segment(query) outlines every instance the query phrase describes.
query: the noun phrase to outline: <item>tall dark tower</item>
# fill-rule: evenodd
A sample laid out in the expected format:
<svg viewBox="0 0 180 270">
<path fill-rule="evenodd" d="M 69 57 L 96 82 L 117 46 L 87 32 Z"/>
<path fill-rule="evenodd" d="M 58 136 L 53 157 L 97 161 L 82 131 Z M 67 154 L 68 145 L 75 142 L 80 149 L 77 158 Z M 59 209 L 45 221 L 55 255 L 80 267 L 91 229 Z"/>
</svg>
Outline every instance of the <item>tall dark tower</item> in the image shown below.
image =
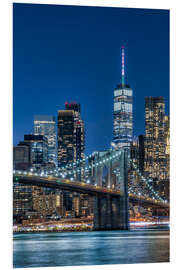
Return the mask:
<svg viewBox="0 0 180 270">
<path fill-rule="evenodd" d="M 77 161 L 78 160 L 84 159 L 85 155 L 84 156 L 85 144 L 84 126 L 84 122 L 81 118 L 80 111 L 80 104 L 74 103 L 76 102 L 68 103 L 66 101 L 65 106 L 65 110 L 59 110 L 58 113 L 58 167 L 60 167 Z"/>
<path fill-rule="evenodd" d="M 114 103 L 113 124 L 113 145 L 117 148 L 125 147 L 129 147 L 132 140 L 133 134 L 133 120 L 132 101 L 133 103 L 132 94 L 132 90 L 129 85 L 125 84 L 125 55 L 124 46 L 122 46 L 121 49 L 121 84 L 117 85 L 114 91 Z"/>
</svg>

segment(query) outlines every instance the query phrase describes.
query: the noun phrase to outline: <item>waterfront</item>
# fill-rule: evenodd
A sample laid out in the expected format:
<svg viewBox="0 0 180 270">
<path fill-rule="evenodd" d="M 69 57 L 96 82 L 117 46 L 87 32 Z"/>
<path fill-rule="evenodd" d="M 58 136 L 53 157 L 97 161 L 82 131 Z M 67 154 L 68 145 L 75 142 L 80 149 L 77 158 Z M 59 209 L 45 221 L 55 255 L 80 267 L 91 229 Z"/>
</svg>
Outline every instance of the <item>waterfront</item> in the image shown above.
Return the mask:
<svg viewBox="0 0 180 270">
<path fill-rule="evenodd" d="M 133 231 L 110 231 L 76 232 L 63 232 L 56 233 L 54 232 L 21 234 L 21 233 L 14 234 L 13 245 L 13 265 L 15 268 L 30 267 L 62 266 L 94 265 L 113 264 L 142 263 L 169 262 L 169 230 L 135 230 Z"/>
</svg>

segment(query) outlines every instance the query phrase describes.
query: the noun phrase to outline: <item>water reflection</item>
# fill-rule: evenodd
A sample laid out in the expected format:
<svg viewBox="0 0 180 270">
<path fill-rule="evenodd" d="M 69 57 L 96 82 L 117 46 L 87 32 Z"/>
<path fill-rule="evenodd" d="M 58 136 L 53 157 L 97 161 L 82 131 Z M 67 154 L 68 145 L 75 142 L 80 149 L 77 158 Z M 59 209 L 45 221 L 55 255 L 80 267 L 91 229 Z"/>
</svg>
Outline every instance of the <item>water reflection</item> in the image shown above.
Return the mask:
<svg viewBox="0 0 180 270">
<path fill-rule="evenodd" d="M 46 233 L 14 234 L 14 255 L 13 253 L 14 260 L 14 267 L 64 266 L 79 265 L 89 265 L 110 264 L 133 263 L 167 262 L 169 261 L 169 231 L 104 231 L 102 232 L 79 232 L 57 233 Z"/>
</svg>

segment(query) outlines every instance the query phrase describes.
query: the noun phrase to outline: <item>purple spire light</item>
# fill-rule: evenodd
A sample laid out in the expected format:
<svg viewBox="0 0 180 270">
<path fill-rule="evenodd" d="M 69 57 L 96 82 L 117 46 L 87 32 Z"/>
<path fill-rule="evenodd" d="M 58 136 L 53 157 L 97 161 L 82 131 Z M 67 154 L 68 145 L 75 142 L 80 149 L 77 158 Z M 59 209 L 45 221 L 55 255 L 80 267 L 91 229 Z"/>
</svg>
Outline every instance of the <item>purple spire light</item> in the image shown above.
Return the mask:
<svg viewBox="0 0 180 270">
<path fill-rule="evenodd" d="M 124 50 L 124 46 L 122 46 L 121 48 L 122 52 L 121 50 L 122 56 L 122 65 L 121 70 L 122 80 L 122 84 L 124 87 L 124 79 L 125 75 L 124 64 L 125 66 L 124 58 L 125 54 Z"/>
</svg>

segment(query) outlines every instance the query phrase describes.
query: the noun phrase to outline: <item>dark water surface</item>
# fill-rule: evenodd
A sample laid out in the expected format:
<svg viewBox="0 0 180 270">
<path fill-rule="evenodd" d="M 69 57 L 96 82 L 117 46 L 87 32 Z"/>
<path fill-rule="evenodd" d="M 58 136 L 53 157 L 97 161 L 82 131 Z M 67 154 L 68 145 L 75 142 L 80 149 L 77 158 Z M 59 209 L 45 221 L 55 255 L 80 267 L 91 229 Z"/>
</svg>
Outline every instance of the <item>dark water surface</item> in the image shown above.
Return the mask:
<svg viewBox="0 0 180 270">
<path fill-rule="evenodd" d="M 164 262 L 169 262 L 169 231 L 162 230 L 140 230 L 138 231 L 111 231 L 87 232 L 47 233 L 42 233 L 14 234 L 13 247 L 13 263 L 14 267 L 35 267 L 58 266 L 96 265 L 111 264 L 143 263 Z"/>
</svg>

